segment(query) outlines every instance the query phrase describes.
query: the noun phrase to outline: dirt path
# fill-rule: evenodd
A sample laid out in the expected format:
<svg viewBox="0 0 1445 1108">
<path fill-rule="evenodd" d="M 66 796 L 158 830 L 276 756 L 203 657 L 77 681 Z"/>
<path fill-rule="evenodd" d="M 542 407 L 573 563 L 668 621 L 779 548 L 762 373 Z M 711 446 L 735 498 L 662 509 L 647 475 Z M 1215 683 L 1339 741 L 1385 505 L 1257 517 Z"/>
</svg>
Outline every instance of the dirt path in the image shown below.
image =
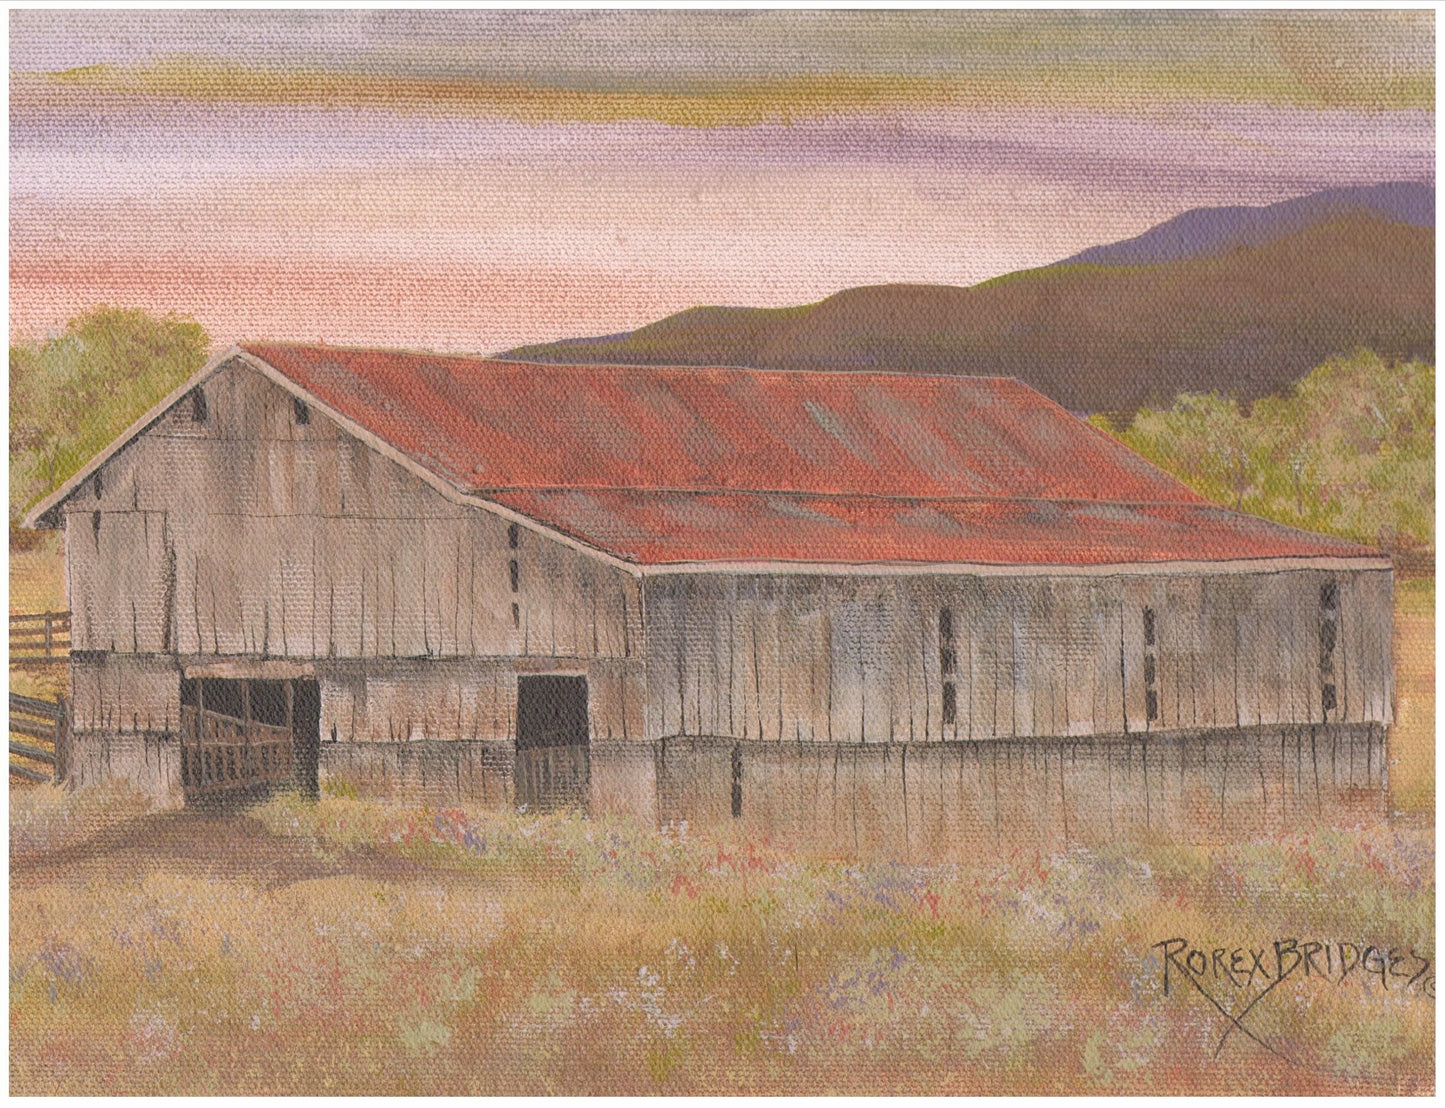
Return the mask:
<svg viewBox="0 0 1445 1108">
<path fill-rule="evenodd" d="M 207 879 L 253 883 L 259 888 L 269 889 L 304 880 L 347 874 L 385 880 L 454 883 L 469 880 L 465 873 L 365 851 L 326 853 L 309 840 L 274 834 L 242 808 L 213 811 L 186 810 L 146 816 L 107 831 L 86 842 L 61 850 L 11 859 L 11 889 L 59 882 L 81 884 L 94 877 L 164 872 Z"/>
</svg>

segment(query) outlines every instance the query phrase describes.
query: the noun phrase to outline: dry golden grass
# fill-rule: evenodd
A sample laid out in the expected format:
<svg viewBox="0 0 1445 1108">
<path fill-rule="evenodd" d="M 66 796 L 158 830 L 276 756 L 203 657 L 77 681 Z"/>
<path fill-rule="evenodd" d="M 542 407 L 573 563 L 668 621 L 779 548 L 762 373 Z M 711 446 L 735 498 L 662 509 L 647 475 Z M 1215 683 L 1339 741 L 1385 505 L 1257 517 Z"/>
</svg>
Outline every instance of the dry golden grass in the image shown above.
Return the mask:
<svg viewBox="0 0 1445 1108">
<path fill-rule="evenodd" d="M 9 609 L 11 614 L 64 610 L 66 606 L 63 541 L 61 532 L 38 532 L 33 544 L 20 549 L 13 543 L 9 550 Z"/>
<path fill-rule="evenodd" d="M 20 548 L 12 544 L 9 550 L 9 610 L 12 615 L 66 610 L 67 606 L 64 578 L 63 538 L 59 532 L 40 532 L 32 545 Z M 52 700 L 69 692 L 69 668 L 61 663 L 28 667 L 14 666 L 10 667 L 10 692 Z"/>
<path fill-rule="evenodd" d="M 1395 599 L 1394 657 L 1396 690 L 1395 702 L 1396 718 L 1388 736 L 1391 746 L 1390 777 L 1392 807 L 1398 812 L 1434 821 L 1435 684 L 1434 577 L 1397 580 Z"/>
<path fill-rule="evenodd" d="M 1227 1022 L 1177 976 L 1166 996 L 1158 942 L 1181 936 L 1204 948 L 1271 947 L 1277 939 L 1333 940 L 1433 954 L 1433 852 L 1430 832 L 1382 828 L 1207 851 L 1170 845 L 993 858 L 969 867 L 842 863 L 783 855 L 755 841 L 684 838 L 615 822 L 394 808 L 328 796 L 316 805 L 281 796 L 244 815 L 182 814 L 146 819 L 124 843 L 68 855 L 53 871 L 37 860 L 12 875 L 10 1005 L 12 1093 L 671 1093 L 1428 1092 L 1433 1086 L 1433 980 L 1356 969 L 1342 981 L 1298 970 L 1249 1014 L 1248 1027 L 1269 1050 L 1236 1031 L 1214 1058 Z M 1206 975 L 1202 984 L 1233 1012 L 1254 995 Z"/>
<path fill-rule="evenodd" d="M 20 864 L 37 857 L 54 857 L 57 853 L 91 841 L 113 829 L 127 825 L 152 809 L 152 800 L 125 781 L 114 781 L 91 789 L 73 790 L 58 785 L 40 784 L 12 789 L 9 805 L 10 825 L 10 848 L 12 864 Z"/>
</svg>

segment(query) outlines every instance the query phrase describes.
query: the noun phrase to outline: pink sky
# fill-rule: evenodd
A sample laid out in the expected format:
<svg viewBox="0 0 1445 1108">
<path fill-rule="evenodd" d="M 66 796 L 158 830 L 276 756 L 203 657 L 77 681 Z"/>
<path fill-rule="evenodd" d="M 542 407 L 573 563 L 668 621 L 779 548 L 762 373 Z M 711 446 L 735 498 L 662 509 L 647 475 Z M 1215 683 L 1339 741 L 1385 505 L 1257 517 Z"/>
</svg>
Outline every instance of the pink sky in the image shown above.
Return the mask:
<svg viewBox="0 0 1445 1108">
<path fill-rule="evenodd" d="M 808 302 L 853 285 L 904 281 L 968 284 L 1131 235 L 1192 206 L 1273 201 L 1335 185 L 1433 179 L 1433 112 L 1409 108 L 1375 111 L 1217 100 L 1060 109 L 1046 104 L 858 110 L 786 124 L 685 128 L 644 120 L 611 123 L 525 122 L 440 111 L 226 103 L 18 85 L 12 80 L 10 175 L 12 336 L 40 334 L 91 304 L 109 302 L 195 316 L 216 339 L 287 338 L 489 352 L 525 342 L 622 331 L 696 304 L 784 305 Z M 31 45 L 44 41 L 43 13 L 30 12 Z M 37 66 L 66 57 L 51 43 Z"/>
</svg>

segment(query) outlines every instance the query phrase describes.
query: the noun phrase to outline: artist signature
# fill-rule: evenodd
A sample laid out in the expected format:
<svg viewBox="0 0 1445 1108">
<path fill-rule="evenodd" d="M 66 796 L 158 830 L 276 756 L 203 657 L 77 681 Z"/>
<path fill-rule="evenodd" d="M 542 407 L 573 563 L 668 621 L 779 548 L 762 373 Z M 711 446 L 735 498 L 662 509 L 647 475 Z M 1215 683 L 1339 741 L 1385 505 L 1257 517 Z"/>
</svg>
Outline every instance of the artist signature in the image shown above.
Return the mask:
<svg viewBox="0 0 1445 1108">
<path fill-rule="evenodd" d="M 1235 1030 L 1285 1061 L 1297 1064 L 1287 1053 L 1255 1032 L 1246 1021 L 1257 1006 L 1286 981 L 1311 982 L 1324 987 L 1341 987 L 1351 983 L 1435 999 L 1434 962 L 1411 947 L 1388 947 L 1345 941 L 1302 941 L 1297 938 L 1278 939 L 1260 946 L 1215 947 L 1195 944 L 1185 938 L 1171 938 L 1152 944 L 1161 954 L 1164 994 L 1184 989 L 1199 994 L 1226 1019 L 1226 1026 L 1214 1051 L 1216 1059 Z M 1224 1002 L 1234 997 L 1233 1006 Z"/>
</svg>

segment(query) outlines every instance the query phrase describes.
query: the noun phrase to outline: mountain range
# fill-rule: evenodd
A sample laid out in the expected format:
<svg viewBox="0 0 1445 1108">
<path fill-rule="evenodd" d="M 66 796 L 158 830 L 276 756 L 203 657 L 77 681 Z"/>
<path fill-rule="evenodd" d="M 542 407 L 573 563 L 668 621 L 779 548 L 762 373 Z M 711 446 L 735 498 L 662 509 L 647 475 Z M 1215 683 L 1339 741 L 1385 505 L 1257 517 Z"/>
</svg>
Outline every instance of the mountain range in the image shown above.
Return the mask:
<svg viewBox="0 0 1445 1108">
<path fill-rule="evenodd" d="M 1248 400 L 1280 390 L 1330 356 L 1364 346 L 1391 357 L 1434 357 L 1434 189 L 1429 185 L 1401 182 L 1323 191 L 1264 207 L 1223 207 L 1190 210 L 1129 240 L 1096 247 L 1051 265 L 1001 276 L 971 287 L 898 283 L 847 289 L 814 304 L 786 308 L 694 307 L 628 333 L 515 348 L 504 357 L 548 362 L 748 366 L 785 369 L 865 369 L 1017 377 L 1074 411 L 1122 411 L 1167 404 L 1181 391 L 1220 391 Z"/>
</svg>

